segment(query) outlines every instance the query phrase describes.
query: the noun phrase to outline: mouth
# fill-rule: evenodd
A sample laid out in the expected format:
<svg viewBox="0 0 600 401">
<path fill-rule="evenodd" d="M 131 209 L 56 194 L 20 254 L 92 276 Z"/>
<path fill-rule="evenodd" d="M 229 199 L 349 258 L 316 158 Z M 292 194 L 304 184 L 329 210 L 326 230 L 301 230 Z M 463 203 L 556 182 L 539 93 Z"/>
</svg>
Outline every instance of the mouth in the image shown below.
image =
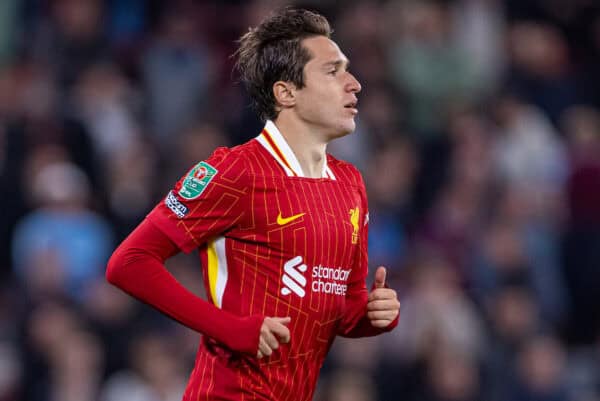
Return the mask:
<svg viewBox="0 0 600 401">
<path fill-rule="evenodd" d="M 344 105 L 344 108 L 348 109 L 352 114 L 356 114 L 358 113 L 357 104 L 357 100 L 354 100 Z"/>
</svg>

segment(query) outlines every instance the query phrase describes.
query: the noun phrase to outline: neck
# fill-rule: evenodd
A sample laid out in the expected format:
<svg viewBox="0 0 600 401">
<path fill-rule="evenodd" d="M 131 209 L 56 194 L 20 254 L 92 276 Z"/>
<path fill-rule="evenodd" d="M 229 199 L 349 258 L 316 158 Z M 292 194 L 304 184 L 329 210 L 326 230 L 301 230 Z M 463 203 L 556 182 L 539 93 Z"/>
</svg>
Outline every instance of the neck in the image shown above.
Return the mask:
<svg viewBox="0 0 600 401">
<path fill-rule="evenodd" d="M 306 177 L 313 178 L 321 178 L 323 175 L 323 168 L 326 158 L 326 151 L 327 141 L 318 135 L 315 130 L 312 130 L 307 126 L 285 116 L 280 115 L 274 122 L 296 157 Z"/>
</svg>

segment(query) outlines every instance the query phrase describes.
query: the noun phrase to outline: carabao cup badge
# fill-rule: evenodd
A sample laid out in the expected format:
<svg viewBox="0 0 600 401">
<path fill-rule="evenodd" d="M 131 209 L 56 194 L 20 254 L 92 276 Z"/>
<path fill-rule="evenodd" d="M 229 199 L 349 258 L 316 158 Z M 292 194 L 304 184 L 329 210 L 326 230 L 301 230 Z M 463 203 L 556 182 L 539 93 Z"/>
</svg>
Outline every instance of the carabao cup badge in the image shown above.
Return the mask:
<svg viewBox="0 0 600 401">
<path fill-rule="evenodd" d="M 200 196 L 218 171 L 209 164 L 203 161 L 199 163 L 193 168 L 190 171 L 184 180 L 181 188 L 179 191 L 179 195 L 184 198 L 190 200 L 194 199 Z"/>
</svg>

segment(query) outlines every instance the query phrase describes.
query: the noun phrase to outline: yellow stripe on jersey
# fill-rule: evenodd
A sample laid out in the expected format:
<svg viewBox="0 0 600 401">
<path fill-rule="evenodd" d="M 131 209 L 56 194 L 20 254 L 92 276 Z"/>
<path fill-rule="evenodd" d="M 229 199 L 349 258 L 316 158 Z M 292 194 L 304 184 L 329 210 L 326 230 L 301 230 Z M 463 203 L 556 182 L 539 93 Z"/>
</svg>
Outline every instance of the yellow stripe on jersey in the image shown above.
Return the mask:
<svg viewBox="0 0 600 401">
<path fill-rule="evenodd" d="M 226 256 L 225 237 L 221 236 L 210 241 L 207 248 L 208 270 L 209 287 L 211 298 L 216 306 L 220 308 L 222 307 L 222 301 L 228 277 L 228 268 Z"/>
<path fill-rule="evenodd" d="M 208 275 L 210 294 L 214 304 L 218 307 L 220 307 L 217 300 L 217 290 L 218 268 L 218 260 L 216 250 L 216 245 L 214 239 L 208 243 L 207 251 L 208 267 Z"/>
</svg>

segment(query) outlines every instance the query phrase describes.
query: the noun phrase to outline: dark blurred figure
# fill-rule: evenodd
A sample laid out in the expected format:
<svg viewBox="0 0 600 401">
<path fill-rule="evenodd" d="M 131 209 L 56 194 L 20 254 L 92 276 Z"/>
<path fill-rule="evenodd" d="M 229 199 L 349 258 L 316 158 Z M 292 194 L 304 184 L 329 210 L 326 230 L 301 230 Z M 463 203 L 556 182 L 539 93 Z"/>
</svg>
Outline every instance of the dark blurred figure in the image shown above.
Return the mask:
<svg viewBox="0 0 600 401">
<path fill-rule="evenodd" d="M 565 384 L 566 355 L 563 347 L 555 337 L 542 335 L 534 337 L 525 343 L 517 359 L 517 366 L 518 376 L 515 383 L 511 385 L 512 393 L 506 400 L 511 401 L 569 401 Z"/>
<path fill-rule="evenodd" d="M 27 35 L 26 47 L 30 49 L 35 60 L 46 65 L 52 73 L 56 75 L 59 86 L 63 89 L 69 89 L 82 72 L 89 66 L 102 60 L 107 60 L 110 56 L 105 27 L 104 2 L 100 0 L 58 0 L 49 3 L 49 19 L 38 19 L 38 25 L 34 27 L 34 32 L 32 36 Z"/>
<path fill-rule="evenodd" d="M 96 336 L 87 329 L 77 310 L 69 304 L 48 299 L 34 307 L 26 317 L 22 342 L 24 352 L 25 370 L 23 386 L 24 400 L 31 401 L 93 401 L 97 399 L 97 395 L 102 378 L 103 366 L 103 350 Z"/>
<path fill-rule="evenodd" d="M 402 270 L 406 261 L 408 249 L 408 230 L 411 219 L 411 209 L 412 203 L 411 192 L 413 188 L 418 165 L 413 145 L 408 139 L 399 138 L 389 142 L 377 152 L 378 157 L 370 163 L 366 172 L 366 179 L 370 202 L 369 227 L 370 234 L 369 249 L 370 264 L 375 265 L 383 265 L 390 266 L 389 276 L 390 280 L 394 281 L 394 276 Z"/>
<path fill-rule="evenodd" d="M 504 401 L 508 399 L 516 376 L 515 366 L 518 353 L 526 341 L 542 329 L 543 323 L 540 317 L 539 308 L 530 289 L 512 282 L 499 288 L 488 295 L 482 307 L 485 315 L 489 317 L 489 335 L 490 346 L 484 358 L 482 373 L 482 379 L 485 397 L 486 401 Z"/>
<path fill-rule="evenodd" d="M 353 371 L 349 369 L 340 369 L 331 377 L 326 380 L 324 387 L 324 394 L 316 397 L 316 401 L 375 401 L 378 399 L 375 384 L 371 377 L 365 371 Z"/>
<path fill-rule="evenodd" d="M 181 360 L 174 343 L 164 333 L 148 332 L 130 339 L 130 368 L 117 372 L 109 377 L 105 383 L 100 394 L 100 400 L 105 401 L 179 401 L 185 388 L 184 372 L 187 367 L 183 367 L 179 362 Z"/>
<path fill-rule="evenodd" d="M 59 94 L 55 79 L 43 65 L 27 60 L 23 60 L 0 72 L 0 144 L 0 203 L 3 213 L 3 223 L 0 230 L 1 250 L 0 264 L 8 267 L 11 253 L 9 247 L 11 235 L 17 220 L 32 208 L 28 186 L 31 180 L 26 169 L 26 161 L 41 148 L 61 149 L 58 153 L 64 153 L 63 157 L 70 159 L 82 169 L 90 180 L 91 187 L 95 189 L 99 173 L 96 169 L 95 151 L 86 130 L 76 119 L 66 115 L 61 107 Z"/>
<path fill-rule="evenodd" d="M 210 50 L 204 42 L 199 19 L 200 15 L 194 14 L 194 7 L 188 4 L 169 8 L 162 15 L 159 30 L 141 60 L 143 82 L 147 97 L 147 118 L 151 134 L 160 145 L 167 146 L 186 128 L 207 111 L 211 103 L 210 89 L 212 88 L 214 73 L 213 59 Z"/>
<path fill-rule="evenodd" d="M 422 254 L 411 261 L 410 268 L 411 276 L 406 288 L 400 291 L 402 295 L 402 318 L 404 322 L 397 330 L 378 340 L 380 344 L 380 363 L 375 377 L 381 394 L 380 400 L 397 399 L 400 394 L 407 399 L 422 400 L 426 397 L 442 397 L 445 391 L 451 391 L 451 399 L 462 400 L 478 399 L 479 385 L 478 370 L 488 350 L 488 341 L 485 330 L 484 322 L 475 305 L 466 295 L 456 272 L 444 259 L 438 258 L 424 250 Z M 462 371 L 442 373 L 455 357 Z M 437 364 L 442 364 L 444 368 L 438 368 Z"/>
<path fill-rule="evenodd" d="M 476 361 L 469 355 L 454 351 L 450 349 L 432 349 L 429 358 L 427 366 L 426 381 L 422 394 L 413 399 L 416 401 L 476 401 L 481 399 L 480 389 L 479 368 Z"/>
<path fill-rule="evenodd" d="M 575 107 L 568 110 L 563 117 L 563 129 L 569 141 L 570 159 L 570 174 L 565 187 L 568 204 L 568 224 L 564 239 L 564 270 L 572 301 L 569 326 L 569 339 L 577 343 L 589 343 L 595 340 L 600 328 L 600 295 L 598 291 L 600 287 L 600 123 L 600 114 L 597 110 L 586 107 Z"/>
<path fill-rule="evenodd" d="M 520 22 L 514 24 L 508 37 L 512 59 L 512 70 L 508 77 L 508 86 L 516 89 L 525 100 L 541 108 L 553 122 L 557 123 L 562 112 L 569 107 L 582 101 L 581 85 L 578 81 L 574 72 L 567 44 L 564 37 L 558 29 L 549 24 L 530 22 Z"/>
</svg>

